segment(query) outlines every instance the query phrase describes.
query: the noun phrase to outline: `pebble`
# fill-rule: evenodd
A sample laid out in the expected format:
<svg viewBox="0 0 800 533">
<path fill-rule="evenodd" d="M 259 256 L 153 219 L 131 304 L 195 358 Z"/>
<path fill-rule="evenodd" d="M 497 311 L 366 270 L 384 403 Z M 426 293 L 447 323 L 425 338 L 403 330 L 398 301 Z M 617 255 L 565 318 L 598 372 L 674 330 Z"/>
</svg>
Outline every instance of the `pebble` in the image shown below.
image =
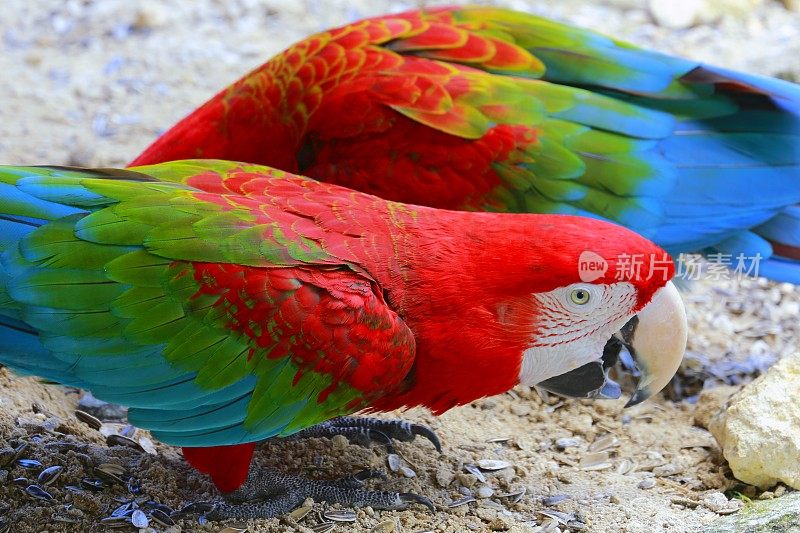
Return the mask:
<svg viewBox="0 0 800 533">
<path fill-rule="evenodd" d="M 511 463 L 501 460 L 483 459 L 478 461 L 478 467 L 486 471 L 495 471 L 504 469 L 510 467 Z"/>
<path fill-rule="evenodd" d="M 437 467 L 435 475 L 436 482 L 440 487 L 445 488 L 451 484 L 455 478 L 455 473 L 449 468 L 445 466 L 441 465 Z"/>
<path fill-rule="evenodd" d="M 716 512 L 720 511 L 729 507 L 729 501 L 723 493 L 716 491 L 705 494 L 701 499 L 701 503 L 710 510 Z"/>
<path fill-rule="evenodd" d="M 490 498 L 494 493 L 494 489 L 487 485 L 483 485 L 477 489 L 476 494 L 479 498 Z"/>
<path fill-rule="evenodd" d="M 391 520 L 388 520 L 381 522 L 374 526 L 370 531 L 370 533 L 393 533 L 396 529 L 396 525 L 395 521 Z"/>
<path fill-rule="evenodd" d="M 638 484 L 638 488 L 646 490 L 655 487 L 656 482 L 654 478 L 645 478 Z"/>
<path fill-rule="evenodd" d="M 531 413 L 532 409 L 530 405 L 526 403 L 513 403 L 510 408 L 511 412 L 517 416 L 523 417 L 528 415 Z"/>
<path fill-rule="evenodd" d="M 474 486 L 477 481 L 477 477 L 474 475 L 460 472 L 455 475 L 455 477 L 459 484 L 465 487 L 470 488 Z"/>
<path fill-rule="evenodd" d="M 415 478 L 417 475 L 415 471 L 411 468 L 407 466 L 401 466 L 400 471 L 404 477 L 409 478 Z"/>
</svg>

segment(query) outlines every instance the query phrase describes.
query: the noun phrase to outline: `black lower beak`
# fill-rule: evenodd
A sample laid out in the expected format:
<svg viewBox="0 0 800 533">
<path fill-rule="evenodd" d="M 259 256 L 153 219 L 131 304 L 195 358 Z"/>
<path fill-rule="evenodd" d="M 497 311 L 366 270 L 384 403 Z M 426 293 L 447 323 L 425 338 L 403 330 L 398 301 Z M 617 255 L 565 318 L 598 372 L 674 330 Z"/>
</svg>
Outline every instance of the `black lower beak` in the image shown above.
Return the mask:
<svg viewBox="0 0 800 533">
<path fill-rule="evenodd" d="M 621 395 L 621 386 L 611 379 L 608 374 L 610 369 L 616 365 L 623 345 L 617 337 L 611 337 L 605 346 L 601 360 L 593 361 L 566 373 L 553 377 L 541 382 L 536 386 L 550 392 L 571 398 L 618 399 Z"/>
</svg>

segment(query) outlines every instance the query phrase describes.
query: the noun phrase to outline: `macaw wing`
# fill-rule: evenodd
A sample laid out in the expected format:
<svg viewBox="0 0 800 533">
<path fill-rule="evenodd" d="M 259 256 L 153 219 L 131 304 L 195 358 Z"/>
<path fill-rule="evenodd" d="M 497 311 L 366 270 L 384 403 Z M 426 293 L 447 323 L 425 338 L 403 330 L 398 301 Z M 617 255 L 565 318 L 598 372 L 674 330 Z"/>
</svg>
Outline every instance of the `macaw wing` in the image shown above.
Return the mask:
<svg viewBox="0 0 800 533">
<path fill-rule="evenodd" d="M 796 85 L 734 73 L 640 49 L 598 34 L 530 15 L 492 8 L 458 8 L 403 14 L 375 20 L 396 31 L 384 44 L 375 39 L 363 47 L 364 63 L 380 68 L 362 68 L 349 80 L 345 77 L 323 97 L 319 112 L 310 119 L 308 141 L 299 158 L 303 173 L 390 197 L 439 207 L 579 214 L 610 219 L 650 237 L 673 252 L 702 250 L 710 247 L 743 249 L 769 256 L 769 244 L 749 231 L 800 199 L 796 180 L 800 172 L 800 96 Z M 375 35 L 354 25 L 346 37 L 352 44 L 354 34 Z M 376 180 L 374 168 L 385 168 L 383 178 Z M 759 183 L 758 195 L 751 194 L 752 183 Z M 782 220 L 796 219 L 787 211 Z"/>
<path fill-rule="evenodd" d="M 259 168 L 219 163 L 186 163 L 153 167 L 151 173 L 99 173 L 55 168 L 0 168 L 0 234 L 4 235 L 0 258 L 0 361 L 18 370 L 90 389 L 98 398 L 131 406 L 128 418 L 167 443 L 184 446 L 215 446 L 257 441 L 275 435 L 285 435 L 335 416 L 357 410 L 403 381 L 414 361 L 414 337 L 406 325 L 386 304 L 375 282 L 352 265 L 323 251 L 320 239 L 337 239 L 305 217 L 266 205 L 267 195 L 250 205 L 246 196 L 209 192 L 215 187 L 253 187 L 259 179 L 286 193 L 279 202 L 308 201 L 295 193 L 315 182 Z"/>
</svg>

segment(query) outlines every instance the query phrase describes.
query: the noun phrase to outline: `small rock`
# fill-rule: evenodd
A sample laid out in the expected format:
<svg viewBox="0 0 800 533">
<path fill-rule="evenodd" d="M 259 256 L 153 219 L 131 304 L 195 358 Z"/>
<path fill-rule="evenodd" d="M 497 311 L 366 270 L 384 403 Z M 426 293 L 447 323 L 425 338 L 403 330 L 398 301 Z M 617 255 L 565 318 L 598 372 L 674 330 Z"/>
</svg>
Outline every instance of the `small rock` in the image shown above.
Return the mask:
<svg viewBox="0 0 800 533">
<path fill-rule="evenodd" d="M 436 471 L 435 476 L 436 481 L 439 486 L 443 488 L 448 487 L 452 483 L 455 478 L 455 473 L 451 469 L 444 466 L 439 466 Z"/>
<path fill-rule="evenodd" d="M 100 505 L 97 499 L 94 495 L 87 493 L 77 492 L 71 494 L 73 505 L 77 508 L 90 514 L 98 514 L 100 511 Z"/>
<path fill-rule="evenodd" d="M 512 526 L 512 522 L 506 516 L 498 515 L 487 525 L 491 531 L 505 531 L 509 530 Z"/>
<path fill-rule="evenodd" d="M 736 392 L 741 388 L 737 386 L 720 385 L 719 386 L 704 390 L 700 394 L 695 409 L 693 420 L 694 425 L 703 428 L 708 429 L 711 418 L 718 413 L 727 400 Z"/>
<path fill-rule="evenodd" d="M 169 13 L 166 7 L 156 2 L 141 2 L 138 7 L 133 27 L 139 30 L 152 29 L 165 26 L 169 20 Z"/>
<path fill-rule="evenodd" d="M 403 466 L 400 468 L 400 472 L 404 477 L 409 478 L 413 478 L 417 476 L 416 472 L 411 468 L 407 466 Z"/>
<path fill-rule="evenodd" d="M 800 12 L 800 0 L 781 0 L 783 4 L 786 8 L 787 9 L 791 11 Z"/>
<path fill-rule="evenodd" d="M 474 486 L 477 481 L 476 475 L 468 474 L 459 472 L 455 476 L 460 485 L 469 488 Z"/>
<path fill-rule="evenodd" d="M 477 489 L 476 494 L 478 498 L 490 498 L 494 494 L 494 490 L 489 485 L 483 485 Z"/>
<path fill-rule="evenodd" d="M 516 415 L 521 417 L 529 415 L 531 412 L 531 406 L 526 403 L 515 402 L 511 405 L 510 409 L 512 413 Z"/>
<path fill-rule="evenodd" d="M 637 486 L 641 489 L 646 490 L 650 489 L 654 487 L 656 483 L 654 478 L 644 478 Z"/>
<path fill-rule="evenodd" d="M 729 502 L 727 498 L 723 493 L 716 491 L 705 494 L 701 499 L 701 501 L 704 506 L 710 510 L 716 512 L 729 507 Z"/>
<path fill-rule="evenodd" d="M 781 482 L 800 490 L 800 432 L 796 430 L 800 425 L 800 402 L 791 400 L 800 397 L 800 352 L 783 358 L 763 375 L 732 396 L 727 403 L 728 407 L 711 418 L 709 429 L 721 447 L 735 477 L 744 482 L 765 489 Z"/>
<path fill-rule="evenodd" d="M 370 530 L 370 533 L 392 533 L 396 530 L 396 526 L 395 521 L 391 520 L 387 520 L 379 523 Z"/>
<path fill-rule="evenodd" d="M 331 440 L 332 449 L 337 452 L 341 452 L 346 450 L 349 446 L 349 442 L 347 438 L 342 435 L 335 435 Z"/>
<path fill-rule="evenodd" d="M 648 0 L 648 7 L 650 14 L 655 22 L 660 26 L 672 29 L 683 29 L 692 26 L 696 21 L 700 7 L 700 2 L 697 0 L 672 0 L 668 1 L 660 0 Z"/>
</svg>

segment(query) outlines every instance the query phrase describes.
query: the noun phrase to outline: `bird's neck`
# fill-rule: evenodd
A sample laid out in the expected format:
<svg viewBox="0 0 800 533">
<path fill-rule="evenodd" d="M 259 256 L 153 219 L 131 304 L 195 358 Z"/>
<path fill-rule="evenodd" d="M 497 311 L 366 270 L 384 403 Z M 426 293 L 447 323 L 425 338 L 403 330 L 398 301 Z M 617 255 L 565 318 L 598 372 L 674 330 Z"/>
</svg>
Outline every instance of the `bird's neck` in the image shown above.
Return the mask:
<svg viewBox="0 0 800 533">
<path fill-rule="evenodd" d="M 422 404 L 438 413 L 480 398 L 505 392 L 518 383 L 523 354 L 531 339 L 532 300 L 529 295 L 506 292 L 495 284 L 481 282 L 490 270 L 507 270 L 509 276 L 520 275 L 514 271 L 514 247 L 506 248 L 511 236 L 492 242 L 494 236 L 504 234 L 497 218 L 489 214 L 474 214 L 439 211 L 429 220 L 421 212 L 406 245 L 398 252 L 397 271 L 384 274 L 388 277 L 380 282 L 383 287 L 392 287 L 387 292 L 387 300 L 414 332 L 416 341 L 416 357 L 414 367 L 401 390 L 381 401 L 377 408 L 388 409 Z"/>
</svg>

